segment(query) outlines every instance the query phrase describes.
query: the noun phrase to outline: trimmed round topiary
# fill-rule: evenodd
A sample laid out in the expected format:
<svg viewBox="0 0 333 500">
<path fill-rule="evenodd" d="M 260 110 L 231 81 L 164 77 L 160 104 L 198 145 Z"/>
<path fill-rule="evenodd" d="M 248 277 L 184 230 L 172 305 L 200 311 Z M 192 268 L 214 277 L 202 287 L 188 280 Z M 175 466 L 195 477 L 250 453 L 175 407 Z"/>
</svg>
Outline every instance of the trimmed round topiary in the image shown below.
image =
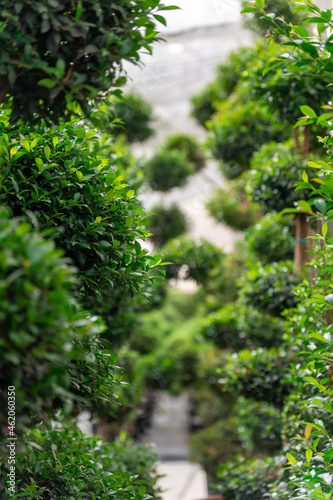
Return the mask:
<svg viewBox="0 0 333 500">
<path fill-rule="evenodd" d="M 284 217 L 274 214 L 266 214 L 252 227 L 247 230 L 245 234 L 245 240 L 248 244 L 249 248 L 260 260 L 264 265 L 273 262 L 292 259 L 294 254 L 295 242 L 293 226 L 292 222 Z"/>
<path fill-rule="evenodd" d="M 181 187 L 185 185 L 187 178 L 195 172 L 193 164 L 188 161 L 184 153 L 180 151 L 161 149 L 148 161 L 144 167 L 144 171 L 146 175 L 148 183 L 153 190 L 165 192 L 175 187 Z"/>
<path fill-rule="evenodd" d="M 219 222 L 223 222 L 234 229 L 239 230 L 243 230 L 248 228 L 254 224 L 260 217 L 260 208 L 258 205 L 251 203 L 247 195 L 235 184 L 230 184 L 225 188 L 220 188 L 214 191 L 211 199 L 207 202 L 206 206 L 211 215 Z"/>
<path fill-rule="evenodd" d="M 205 166 L 205 159 L 200 145 L 195 137 L 191 135 L 184 133 L 177 133 L 167 137 L 164 146 L 165 150 L 174 150 L 183 152 L 188 160 L 193 163 L 194 163 L 196 171 L 198 171 Z"/>
<path fill-rule="evenodd" d="M 293 208 L 296 202 L 307 197 L 310 191 L 309 190 L 295 191 L 295 183 L 301 180 L 303 170 L 306 170 L 310 179 L 316 176 L 317 172 L 307 168 L 307 163 L 311 160 L 315 161 L 316 157 L 310 154 L 306 157 L 294 150 L 292 141 L 288 141 L 281 143 L 271 142 L 262 146 L 254 156 L 251 161 L 251 171 L 247 174 L 249 195 L 254 202 L 260 204 L 266 212 L 272 211 L 279 212 L 286 208 Z"/>
<path fill-rule="evenodd" d="M 221 161 L 221 169 L 224 176 L 228 179 L 235 179 L 250 168 L 250 160 L 254 153 L 259 150 L 261 146 L 269 141 L 278 140 L 285 135 L 286 127 L 268 107 L 264 106 L 259 106 L 254 102 L 249 101 L 241 96 L 236 95 L 222 103 L 209 125 L 210 131 L 208 138 L 207 145 L 214 158 Z"/>
<path fill-rule="evenodd" d="M 166 262 L 173 262 L 166 267 L 166 277 L 177 279 L 181 267 L 186 266 L 184 279 L 191 278 L 204 286 L 209 280 L 211 270 L 221 262 L 225 257 L 224 252 L 208 241 L 202 238 L 198 240 L 184 236 L 169 241 L 167 245 L 158 251 L 163 255 Z"/>
<path fill-rule="evenodd" d="M 122 124 L 117 127 L 112 127 L 112 134 L 117 136 L 120 135 L 124 135 L 130 143 L 135 142 L 142 142 L 150 138 L 154 134 L 153 121 L 153 108 L 151 104 L 143 99 L 140 95 L 133 93 L 127 93 L 118 98 L 113 98 L 110 103 L 110 110 L 116 119 L 121 120 Z"/>
<path fill-rule="evenodd" d="M 169 208 L 162 205 L 156 205 L 151 209 L 152 215 L 149 216 L 149 221 L 146 228 L 153 234 L 150 238 L 157 247 L 166 244 L 171 239 L 181 235 L 188 230 L 188 223 L 186 217 L 180 208 L 176 204 L 172 204 Z"/>
<path fill-rule="evenodd" d="M 296 297 L 292 289 L 301 282 L 300 276 L 294 273 L 292 261 L 280 261 L 280 262 L 252 269 L 242 277 L 242 287 L 240 291 L 240 296 L 247 306 L 256 308 L 267 314 L 280 317 L 284 310 L 295 307 L 297 303 Z"/>
</svg>

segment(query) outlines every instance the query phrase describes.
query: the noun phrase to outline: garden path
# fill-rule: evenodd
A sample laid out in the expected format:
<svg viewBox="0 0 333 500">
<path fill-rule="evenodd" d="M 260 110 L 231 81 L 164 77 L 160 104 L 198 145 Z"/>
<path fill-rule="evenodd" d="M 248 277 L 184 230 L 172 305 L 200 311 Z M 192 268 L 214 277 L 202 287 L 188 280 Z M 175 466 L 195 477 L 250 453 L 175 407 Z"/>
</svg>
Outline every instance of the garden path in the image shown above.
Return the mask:
<svg viewBox="0 0 333 500">
<path fill-rule="evenodd" d="M 153 138 L 133 148 L 135 155 L 151 156 L 155 148 L 159 146 L 170 133 L 185 132 L 195 135 L 201 142 L 205 140 L 206 132 L 190 116 L 190 98 L 197 93 L 209 82 L 213 80 L 216 66 L 234 49 L 241 45 L 250 45 L 252 36 L 241 27 L 239 0 L 164 0 L 166 5 L 177 4 L 182 7 L 182 11 L 164 11 L 168 22 L 168 28 L 162 28 L 162 34 L 167 43 L 161 43 L 155 46 L 154 56 L 144 55 L 142 59 L 144 67 L 126 65 L 130 82 L 128 87 L 138 92 L 154 106 L 155 114 L 158 118 L 156 125 L 157 131 Z M 204 473 L 199 466 L 188 461 L 188 429 L 186 420 L 187 408 L 186 394 L 175 398 L 166 394 L 160 394 L 152 428 L 145 438 L 145 442 L 150 442 L 161 459 L 160 472 L 165 475 L 160 484 L 164 491 L 163 500 L 198 500 L 207 496 L 207 482 Z M 217 222 L 210 217 L 205 208 L 205 203 L 213 189 L 225 183 L 214 161 L 208 161 L 207 167 L 190 179 L 186 187 L 174 189 L 162 197 L 166 203 L 177 202 L 188 216 L 191 225 L 190 235 L 196 237 L 204 237 L 230 253 L 240 234 Z M 161 200 L 161 193 L 146 192 L 141 197 L 142 204 L 148 209 Z"/>
</svg>

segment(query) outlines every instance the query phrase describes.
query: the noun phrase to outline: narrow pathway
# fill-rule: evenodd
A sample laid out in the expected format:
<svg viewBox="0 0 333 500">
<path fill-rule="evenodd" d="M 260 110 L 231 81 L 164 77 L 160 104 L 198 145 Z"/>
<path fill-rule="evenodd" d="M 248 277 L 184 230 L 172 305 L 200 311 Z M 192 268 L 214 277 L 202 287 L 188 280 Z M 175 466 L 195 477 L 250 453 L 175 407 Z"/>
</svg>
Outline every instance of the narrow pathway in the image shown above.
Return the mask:
<svg viewBox="0 0 333 500">
<path fill-rule="evenodd" d="M 191 108 L 190 99 L 215 78 L 215 69 L 218 63 L 224 60 L 229 53 L 241 45 L 250 45 L 252 41 L 250 33 L 242 28 L 240 21 L 240 0 L 164 0 L 169 5 L 173 3 L 182 7 L 183 11 L 164 11 L 168 22 L 168 28 L 163 29 L 162 35 L 166 42 L 155 45 L 154 56 L 144 55 L 142 59 L 144 66 L 135 66 L 128 64 L 125 67 L 131 80 L 127 88 L 137 91 L 153 105 L 157 119 L 155 137 L 143 144 L 135 146 L 134 155 L 150 157 L 156 148 L 162 144 L 167 136 L 176 132 L 183 132 L 195 135 L 203 143 L 207 133 L 190 115 Z M 188 434 L 186 418 L 186 396 L 174 397 L 161 393 L 155 414 L 153 427 L 144 441 L 150 442 L 161 459 L 160 472 L 166 476 L 160 480 L 160 484 L 164 491 L 163 500 L 199 500 L 207 497 L 207 482 L 205 474 L 199 466 L 188 461 Z M 177 202 L 188 216 L 191 224 L 190 236 L 204 237 L 228 252 L 232 251 L 235 242 L 241 235 L 211 218 L 205 208 L 205 202 L 215 188 L 224 184 L 224 180 L 218 170 L 216 162 L 209 162 L 206 168 L 191 178 L 185 188 L 173 190 L 164 196 L 163 200 L 168 203 Z M 142 203 L 148 209 L 161 200 L 161 194 L 149 192 L 141 196 Z"/>
<path fill-rule="evenodd" d="M 143 438 L 143 442 L 149 443 L 162 461 L 159 466 L 159 473 L 163 475 L 159 483 L 163 491 L 163 500 L 199 500 L 207 496 L 207 480 L 206 475 L 199 465 L 188 462 L 188 423 L 187 419 L 188 409 L 188 397 L 186 393 L 176 397 L 160 391 L 157 398 L 157 407 L 154 415 L 153 426 L 149 433 Z"/>
</svg>

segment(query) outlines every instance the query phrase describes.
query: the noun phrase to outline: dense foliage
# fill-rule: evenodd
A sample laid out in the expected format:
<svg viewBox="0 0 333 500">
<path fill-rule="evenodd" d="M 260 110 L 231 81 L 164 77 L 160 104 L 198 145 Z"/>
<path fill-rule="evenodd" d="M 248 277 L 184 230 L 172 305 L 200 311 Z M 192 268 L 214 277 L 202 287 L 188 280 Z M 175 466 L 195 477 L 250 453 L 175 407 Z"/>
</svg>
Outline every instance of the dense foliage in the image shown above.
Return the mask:
<svg viewBox="0 0 333 500">
<path fill-rule="evenodd" d="M 28 434 L 24 453 L 20 453 L 17 457 L 17 495 L 5 494 L 4 499 L 24 497 L 46 500 L 54 499 L 61 500 L 67 500 L 71 498 L 79 498 L 83 500 L 116 498 L 120 500 L 141 499 L 152 498 L 156 500 L 160 500 L 159 490 L 156 484 L 158 475 L 155 468 L 155 458 L 151 457 L 149 448 L 135 445 L 123 437 L 112 443 L 105 443 L 99 438 L 91 438 L 86 436 L 73 425 L 66 423 L 64 427 L 56 427 L 48 430 L 37 429 L 31 430 Z M 2 461 L 0 485 L 4 486 L 6 467 Z"/>
<path fill-rule="evenodd" d="M 1 404 L 0 421 L 3 429 L 7 420 L 7 388 L 13 385 L 16 389 L 16 425 L 21 433 L 23 426 L 44 419 L 45 413 L 52 414 L 54 419 L 57 411 L 62 408 L 66 413 L 84 407 L 101 395 L 109 401 L 113 400 L 115 357 L 111 357 L 111 352 L 104 349 L 98 337 L 103 330 L 103 325 L 88 314 L 82 313 L 75 304 L 72 294 L 72 288 L 76 281 L 74 270 L 55 248 L 53 243 L 32 232 L 30 226 L 15 219 L 8 219 L 8 214 L 2 211 L 0 220 L 1 290 L 0 324 L 1 370 L 1 384 L 0 396 Z"/>
<path fill-rule="evenodd" d="M 314 154 L 305 156 L 295 150 L 290 140 L 284 143 L 279 143 L 271 142 L 263 145 L 253 157 L 251 161 L 251 170 L 248 174 L 248 189 L 251 199 L 255 202 L 261 205 L 266 212 L 274 211 L 279 212 L 286 208 L 293 207 L 297 201 L 308 197 L 308 191 L 299 192 L 295 191 L 295 184 L 301 177 L 304 170 L 307 169 L 307 163 L 315 158 Z M 310 171 L 308 175 L 313 175 Z"/>
<path fill-rule="evenodd" d="M 66 116 L 67 104 L 75 100 L 84 112 L 89 113 L 91 109 L 91 100 L 96 98 L 99 92 L 123 85 L 126 81 L 122 69 L 122 59 L 137 63 L 139 59 L 139 50 L 143 48 L 151 52 L 151 44 L 158 37 L 155 28 L 156 20 L 165 23 L 164 19 L 157 13 L 165 7 L 157 0 L 149 0 L 145 2 L 128 2 L 124 0 L 110 6 L 109 2 L 102 0 L 95 2 L 84 0 L 76 6 L 69 0 L 60 3 L 52 0 L 47 3 L 39 0 L 30 3 L 20 0 L 3 0 L 2 5 L 0 23 L 0 86 L 1 92 L 0 103 L 9 94 L 13 96 L 13 111 L 11 119 L 14 123 L 21 117 L 27 120 L 34 120 L 36 113 L 52 121 L 56 121 L 61 117 Z"/>
<path fill-rule="evenodd" d="M 121 135 L 125 136 L 130 143 L 135 142 L 142 142 L 148 139 L 154 134 L 153 121 L 153 109 L 151 104 L 143 99 L 141 96 L 134 93 L 126 93 L 117 98 L 113 98 L 110 103 L 109 110 L 117 121 L 120 120 L 119 125 L 111 130 L 115 136 Z"/>
<path fill-rule="evenodd" d="M 260 217 L 260 210 L 258 205 L 251 202 L 248 195 L 244 191 L 239 183 L 234 182 L 233 185 L 230 181 L 226 188 L 219 188 L 213 192 L 211 197 L 205 205 L 210 213 L 217 221 L 222 222 L 237 230 L 243 230 L 248 228 L 254 224 Z"/>
<path fill-rule="evenodd" d="M 188 177 L 193 174 L 195 171 L 193 164 L 189 162 L 186 156 L 182 151 L 161 149 L 160 151 L 156 152 L 152 158 L 145 164 L 144 171 L 148 184 L 153 190 L 165 192 L 175 187 L 181 187 L 185 185 Z"/>
<path fill-rule="evenodd" d="M 151 210 L 152 214 L 149 216 L 147 228 L 152 234 L 149 239 L 154 242 L 155 245 L 160 246 L 166 244 L 170 239 L 175 238 L 187 232 L 188 228 L 188 222 L 186 216 L 178 206 L 177 204 L 173 204 L 168 207 L 164 207 L 163 205 L 159 205 L 153 206 Z"/>
<path fill-rule="evenodd" d="M 230 98 L 221 104 L 209 125 L 210 133 L 208 139 L 208 147 L 214 158 L 221 160 L 221 169 L 226 178 L 231 179 L 237 178 L 240 174 L 249 169 L 250 165 L 250 159 L 261 146 L 269 141 L 280 140 L 283 136 L 285 132 L 285 126 L 272 113 L 268 107 L 259 106 L 254 101 L 245 102 L 241 99 L 234 98 Z"/>
<path fill-rule="evenodd" d="M 289 19 L 288 21 L 295 25 L 300 21 L 300 14 L 293 11 L 292 0 L 265 0 L 265 8 L 272 14 L 273 14 L 279 24 L 279 18 Z M 252 13 L 243 16 L 244 26 L 249 29 L 262 36 L 266 36 L 269 31 L 271 34 L 274 29 L 270 20 L 264 19 L 262 15 L 258 12 L 250 12 Z M 247 0 L 242 0 L 241 2 L 243 9 L 247 5 Z"/>
<path fill-rule="evenodd" d="M 224 259 L 225 255 L 222 251 L 207 240 L 203 239 L 196 240 L 185 236 L 182 236 L 169 242 L 166 246 L 160 249 L 161 254 L 163 255 L 166 262 L 171 262 L 166 269 L 166 276 L 169 278 L 178 278 L 180 269 L 185 267 L 184 274 L 185 279 L 190 278 L 204 285 L 209 279 L 210 271 Z"/>
<path fill-rule="evenodd" d="M 191 162 L 195 165 L 195 170 L 198 171 L 202 169 L 205 164 L 205 160 L 202 149 L 196 137 L 188 134 L 182 133 L 177 133 L 167 137 L 163 147 L 167 150 L 173 150 L 180 151 L 184 153 L 188 161 Z"/>
<path fill-rule="evenodd" d="M 245 239 L 250 249 L 263 264 L 267 264 L 271 262 L 277 262 L 284 259 L 292 259 L 294 255 L 295 240 L 292 233 L 292 225 L 291 221 L 278 215 L 268 213 L 258 222 L 246 232 Z"/>
</svg>

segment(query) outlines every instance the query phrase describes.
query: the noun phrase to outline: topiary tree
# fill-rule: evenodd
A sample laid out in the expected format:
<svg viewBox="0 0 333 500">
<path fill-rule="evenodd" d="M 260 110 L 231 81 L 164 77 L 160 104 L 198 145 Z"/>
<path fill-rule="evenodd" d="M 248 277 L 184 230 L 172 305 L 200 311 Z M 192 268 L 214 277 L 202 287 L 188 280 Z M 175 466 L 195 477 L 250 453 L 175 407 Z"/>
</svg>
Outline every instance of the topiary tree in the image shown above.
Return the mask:
<svg viewBox="0 0 333 500">
<path fill-rule="evenodd" d="M 307 162 L 315 159 L 315 155 L 308 155 L 305 157 L 294 150 L 291 140 L 281 143 L 271 142 L 263 146 L 253 157 L 251 161 L 251 171 L 247 175 L 248 183 L 247 188 L 251 198 L 255 202 L 261 205 L 266 212 L 279 212 L 287 208 L 292 208 L 301 199 L 307 199 L 310 193 L 309 190 L 301 192 L 295 191 L 295 183 L 301 178 L 303 171 L 307 169 Z"/>
<path fill-rule="evenodd" d="M 158 38 L 154 20 L 166 23 L 158 13 L 162 10 L 176 8 L 170 6 L 166 7 L 157 0 L 148 0 L 144 3 L 121 0 L 110 7 L 110 3 L 105 0 L 100 0 L 96 3 L 85 0 L 74 6 L 70 0 L 66 0 L 60 3 L 51 1 L 46 4 L 40 0 L 29 3 L 19 0 L 3 0 L 0 22 L 1 27 L 0 34 L 0 103 L 9 93 L 13 98 L 13 112 L 10 120 L 15 123 L 21 116 L 25 120 L 35 120 L 36 114 L 49 120 L 56 121 L 61 117 L 71 118 L 66 112 L 68 103 L 75 101 L 86 114 L 91 110 L 91 102 L 99 93 L 124 84 L 127 79 L 123 76 L 122 63 L 123 58 L 136 64 L 139 60 L 139 51 L 142 47 L 151 52 L 151 43 Z"/>
<path fill-rule="evenodd" d="M 220 492 L 225 500 L 241 500 L 246 497 L 249 500 L 258 500 L 271 497 L 270 491 L 273 484 L 283 485 L 283 479 L 285 474 L 283 473 L 284 461 L 279 457 L 265 457 L 264 459 L 260 458 L 245 459 L 241 458 L 234 462 L 228 462 L 220 466 L 217 474 L 218 478 L 216 482 L 217 491 Z M 288 497 L 279 496 L 280 499 Z"/>
<path fill-rule="evenodd" d="M 251 202 L 248 196 L 245 192 L 242 184 L 234 182 L 234 183 L 229 182 L 225 188 L 219 188 L 214 191 L 211 197 L 206 204 L 206 207 L 210 213 L 218 222 L 222 222 L 237 230 L 243 230 L 248 228 L 261 218 L 260 209 L 258 204 Z"/>
<path fill-rule="evenodd" d="M 285 125 L 278 120 L 268 107 L 260 106 L 253 102 L 244 102 L 236 96 L 221 104 L 209 125 L 210 132 L 207 141 L 207 145 L 214 158 L 221 160 L 220 166 L 223 174 L 228 179 L 233 179 L 239 177 L 242 172 L 249 170 L 251 157 L 258 151 L 261 146 L 269 141 L 280 140 L 286 132 Z"/>
<path fill-rule="evenodd" d="M 290 361 L 287 352 L 282 349 L 263 349 L 261 348 L 255 351 L 243 350 L 238 353 L 234 353 L 226 357 L 226 361 L 221 368 L 217 370 L 220 376 L 220 383 L 223 391 L 231 392 L 235 396 L 242 396 L 257 401 L 269 402 L 279 408 L 283 406 L 284 400 L 291 390 L 292 386 L 291 380 L 288 381 L 288 370 Z"/>
<path fill-rule="evenodd" d="M 242 287 L 240 291 L 240 296 L 244 303 L 250 307 L 254 307 L 267 314 L 279 317 L 285 309 L 293 308 L 296 304 L 296 298 L 293 293 L 293 289 L 301 280 L 300 276 L 293 272 L 292 263 L 287 261 L 279 261 L 279 262 L 260 267 L 254 268 L 244 275 L 242 282 Z"/>
<path fill-rule="evenodd" d="M 177 133 L 167 137 L 164 144 L 164 148 L 167 150 L 171 150 L 180 151 L 184 153 L 188 161 L 193 163 L 195 166 L 195 170 L 198 171 L 204 167 L 205 163 L 205 159 L 203 155 L 202 149 L 197 140 L 196 137 L 185 133 Z"/>
<path fill-rule="evenodd" d="M 188 222 L 184 214 L 177 204 L 173 204 L 168 207 L 164 207 L 163 205 L 157 205 L 151 208 L 152 215 L 149 216 L 147 228 L 151 233 L 150 240 L 154 242 L 155 245 L 160 246 L 164 245 L 171 239 L 179 236 L 188 231 Z"/>
<path fill-rule="evenodd" d="M 217 66 L 217 76 L 215 80 L 207 85 L 202 91 L 191 99 L 192 107 L 192 114 L 202 126 L 206 126 L 206 122 L 211 119 L 213 115 L 218 109 L 220 103 L 226 100 L 235 90 L 238 84 L 242 79 L 243 72 L 245 71 L 249 62 L 261 58 L 261 52 L 266 50 L 266 44 L 259 40 L 254 47 L 242 47 L 230 52 L 225 61 Z"/>
<path fill-rule="evenodd" d="M 244 306 L 240 300 L 225 304 L 223 307 L 211 313 L 202 320 L 202 334 L 207 340 L 211 340 L 221 349 L 230 349 L 234 351 L 238 351 L 245 348 L 279 346 L 281 344 L 283 335 L 285 331 L 284 325 L 281 319 L 264 313 L 250 306 Z"/>
<path fill-rule="evenodd" d="M 204 239 L 197 240 L 184 236 L 172 240 L 158 251 L 163 255 L 166 262 L 173 262 L 166 267 L 166 277 L 178 279 L 180 268 L 186 265 L 185 279 L 191 278 L 203 285 L 209 282 L 210 271 L 216 266 L 225 258 L 225 254 L 218 248 Z"/>
<path fill-rule="evenodd" d="M 10 208 L 13 216 L 26 215 L 37 221 L 41 228 L 53 229 L 52 238 L 79 269 L 80 286 L 77 290 L 85 307 L 103 315 L 108 327 L 114 326 L 115 309 L 120 307 L 120 301 L 124 304 L 121 290 L 127 290 L 131 293 L 144 291 L 145 284 L 150 285 L 152 281 L 149 275 L 150 261 L 138 242 L 138 238 L 144 239 L 148 233 L 141 222 L 142 209 L 138 206 L 134 191 L 129 190 L 110 160 L 94 154 L 94 148 L 99 149 L 95 131 L 86 129 L 74 122 L 63 123 L 56 128 L 45 132 L 43 128 L 26 126 L 17 130 L 4 128 L 1 142 L 4 154 L 3 161 L 3 175 L 0 199 Z"/>
<path fill-rule="evenodd" d="M 275 214 L 266 214 L 253 227 L 248 229 L 245 234 L 245 239 L 251 252 L 265 265 L 271 262 L 277 262 L 281 260 L 290 260 L 294 257 L 295 244 L 295 240 L 292 233 L 293 226 L 292 221 Z"/>
<path fill-rule="evenodd" d="M 188 177 L 195 172 L 193 164 L 189 162 L 184 153 L 180 151 L 162 149 L 156 153 L 144 166 L 144 171 L 148 184 L 153 190 L 165 192 L 175 187 L 181 187 L 185 185 Z"/>
<path fill-rule="evenodd" d="M 120 119 L 120 125 L 111 129 L 112 134 L 115 136 L 123 135 L 130 143 L 137 142 L 142 142 L 148 139 L 154 134 L 153 121 L 153 108 L 151 104 L 143 99 L 141 96 L 132 92 L 124 94 L 117 98 L 113 98 L 110 102 L 109 106 L 109 110 L 118 122 Z"/>
<path fill-rule="evenodd" d="M 73 286 L 76 282 L 76 275 L 73 269 L 55 248 L 53 243 L 44 239 L 36 232 L 31 232 L 30 226 L 16 219 L 9 219 L 7 213 L 2 209 L 0 213 L 0 278 L 2 284 L 0 290 L 0 347 L 2 354 L 0 361 L 0 426 L 5 433 L 8 420 L 7 405 L 8 401 L 7 388 L 14 386 L 16 393 L 16 419 L 15 423 L 18 432 L 22 432 L 22 426 L 45 419 L 45 412 L 56 419 L 56 413 L 62 409 L 67 413 L 89 405 L 89 401 L 93 401 L 101 395 L 110 402 L 113 398 L 115 380 L 114 369 L 115 359 L 109 351 L 105 351 L 99 337 L 104 327 L 97 319 L 81 312 L 77 307 L 72 296 Z"/>
</svg>

